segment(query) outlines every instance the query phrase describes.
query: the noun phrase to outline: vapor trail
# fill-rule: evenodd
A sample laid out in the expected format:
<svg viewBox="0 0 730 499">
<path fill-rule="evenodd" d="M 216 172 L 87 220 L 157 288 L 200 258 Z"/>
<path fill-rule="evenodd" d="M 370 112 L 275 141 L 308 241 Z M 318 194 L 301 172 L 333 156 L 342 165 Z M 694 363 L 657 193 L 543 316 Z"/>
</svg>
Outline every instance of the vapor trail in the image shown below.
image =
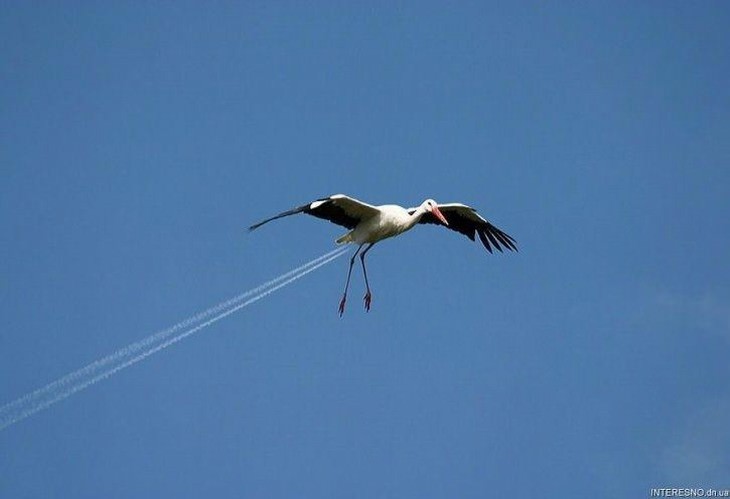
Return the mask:
<svg viewBox="0 0 730 499">
<path fill-rule="evenodd" d="M 226 317 L 323 266 L 345 253 L 347 248 L 338 248 L 255 288 L 223 302 L 180 322 L 173 326 L 127 346 L 20 398 L 0 408 L 0 431 L 110 376 Z"/>
</svg>

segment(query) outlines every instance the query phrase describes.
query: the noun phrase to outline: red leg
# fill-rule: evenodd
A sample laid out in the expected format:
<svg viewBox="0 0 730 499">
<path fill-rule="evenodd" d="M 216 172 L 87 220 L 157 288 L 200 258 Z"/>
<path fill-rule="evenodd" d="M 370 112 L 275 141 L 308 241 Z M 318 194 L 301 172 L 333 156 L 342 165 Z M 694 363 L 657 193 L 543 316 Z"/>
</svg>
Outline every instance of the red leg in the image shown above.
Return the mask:
<svg viewBox="0 0 730 499">
<path fill-rule="evenodd" d="M 351 276 L 352 269 L 355 259 L 355 258 L 360 251 L 363 245 L 360 245 L 356 251 L 351 258 L 349 266 L 348 271 L 345 289 L 341 300 L 339 305 L 338 310 L 340 317 L 344 314 L 345 304 Z"/>
<path fill-rule="evenodd" d="M 365 309 L 369 312 L 371 305 L 372 296 L 369 285 L 365 263 L 365 256 L 368 251 L 373 247 L 375 243 L 371 243 L 363 252 L 360 256 L 362 266 L 366 285 L 366 293 L 364 297 L 364 303 Z"/>
</svg>

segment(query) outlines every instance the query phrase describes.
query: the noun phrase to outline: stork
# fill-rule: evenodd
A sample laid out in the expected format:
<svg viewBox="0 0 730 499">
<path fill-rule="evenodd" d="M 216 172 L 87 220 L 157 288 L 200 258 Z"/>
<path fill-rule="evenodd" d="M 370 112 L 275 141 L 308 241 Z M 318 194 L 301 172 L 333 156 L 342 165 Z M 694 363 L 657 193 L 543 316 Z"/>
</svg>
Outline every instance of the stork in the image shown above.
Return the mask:
<svg viewBox="0 0 730 499">
<path fill-rule="evenodd" d="M 343 316 L 351 274 L 355 259 L 359 253 L 366 286 L 364 304 L 366 311 L 370 310 L 372 297 L 365 264 L 365 255 L 379 241 L 402 234 L 418 224 L 436 224 L 461 233 L 473 241 L 477 235 L 488 252 L 492 253 L 494 248 L 501 252 L 503 247 L 511 251 L 517 251 L 516 240 L 480 216 L 474 208 L 460 203 L 437 204 L 433 199 L 427 199 L 418 207 L 406 209 L 397 205 L 385 205 L 375 206 L 342 194 L 335 194 L 286 211 L 250 226 L 249 232 L 273 220 L 301 213 L 324 219 L 349 229 L 347 233 L 336 240 L 337 244 L 353 243 L 359 245 L 350 260 L 344 292 L 337 311 Z"/>
</svg>

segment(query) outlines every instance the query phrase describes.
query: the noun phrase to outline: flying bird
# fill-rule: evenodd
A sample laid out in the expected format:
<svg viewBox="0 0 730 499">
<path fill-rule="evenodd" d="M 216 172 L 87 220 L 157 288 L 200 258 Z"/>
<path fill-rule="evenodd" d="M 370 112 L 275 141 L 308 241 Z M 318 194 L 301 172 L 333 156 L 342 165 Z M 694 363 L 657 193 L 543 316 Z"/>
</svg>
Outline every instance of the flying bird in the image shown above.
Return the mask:
<svg viewBox="0 0 730 499">
<path fill-rule="evenodd" d="M 350 259 L 345 288 L 338 310 L 341 317 L 344 312 L 352 269 L 356 256 L 360 255 L 366 287 L 364 302 L 366 311 L 370 310 L 372 297 L 365 264 L 365 255 L 379 241 L 402 234 L 418 224 L 436 224 L 461 233 L 473 241 L 477 235 L 488 252 L 493 253 L 493 247 L 502 252 L 502 247 L 512 251 L 517 251 L 516 241 L 509 235 L 502 231 L 480 216 L 474 208 L 458 203 L 438 204 L 432 199 L 425 200 L 420 206 L 406 209 L 397 205 L 386 205 L 374 206 L 342 194 L 336 194 L 289 210 L 250 226 L 249 232 L 271 221 L 292 215 L 303 213 L 327 220 L 351 230 L 336 240 L 338 244 L 354 243 L 359 246 Z"/>
</svg>

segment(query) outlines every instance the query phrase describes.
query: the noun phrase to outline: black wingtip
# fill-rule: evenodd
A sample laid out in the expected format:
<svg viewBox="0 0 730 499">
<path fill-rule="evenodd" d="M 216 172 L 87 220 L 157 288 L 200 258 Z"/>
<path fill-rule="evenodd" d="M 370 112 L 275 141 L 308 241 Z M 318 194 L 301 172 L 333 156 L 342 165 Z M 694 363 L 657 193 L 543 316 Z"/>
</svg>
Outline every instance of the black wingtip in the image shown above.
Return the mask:
<svg viewBox="0 0 730 499">
<path fill-rule="evenodd" d="M 518 252 L 516 242 L 512 237 L 500 230 L 490 224 L 487 228 L 478 229 L 477 233 L 482 243 L 489 253 L 494 253 L 493 249 L 503 252 L 503 248 L 512 251 Z"/>
<path fill-rule="evenodd" d="M 516 241 L 511 236 L 497 228 L 492 225 L 491 230 L 492 235 L 508 250 L 517 252 L 518 250 L 516 245 Z"/>
<path fill-rule="evenodd" d="M 503 250 L 499 243 L 498 239 L 495 235 L 495 233 L 491 231 L 486 231 L 486 235 L 494 247 L 502 254 Z"/>
<path fill-rule="evenodd" d="M 517 247 L 516 242 L 512 237 L 507 234 L 503 232 L 502 231 L 500 235 L 503 242 L 503 243 L 506 247 L 512 251 L 519 252 L 519 251 Z"/>
<path fill-rule="evenodd" d="M 493 251 L 487 238 L 484 232 L 480 230 L 477 230 L 477 231 L 479 238 L 483 245 L 490 254 L 493 254 Z"/>
</svg>

